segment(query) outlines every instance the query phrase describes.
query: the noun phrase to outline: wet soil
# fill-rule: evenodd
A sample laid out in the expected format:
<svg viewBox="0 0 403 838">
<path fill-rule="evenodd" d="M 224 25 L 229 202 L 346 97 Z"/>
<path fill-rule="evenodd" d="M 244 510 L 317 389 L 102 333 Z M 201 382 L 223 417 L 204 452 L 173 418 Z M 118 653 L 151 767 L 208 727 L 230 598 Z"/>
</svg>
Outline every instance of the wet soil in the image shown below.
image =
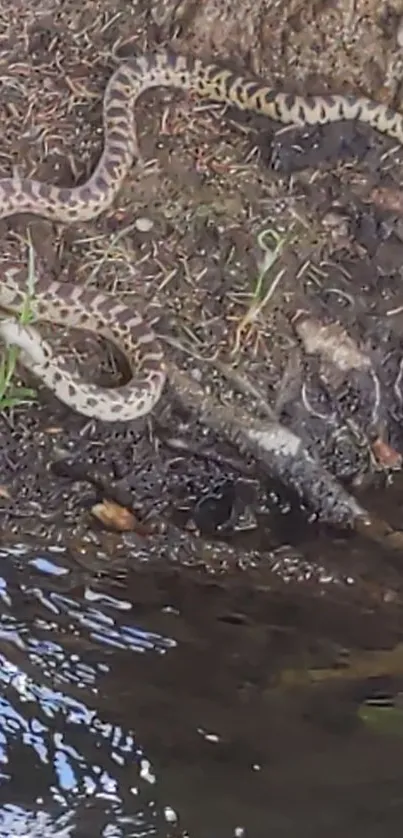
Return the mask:
<svg viewBox="0 0 403 838">
<path fill-rule="evenodd" d="M 11 807 L 30 813 L 30 834 L 68 835 L 71 812 L 76 835 L 216 835 L 294 835 L 296 828 L 306 836 L 402 834 L 400 723 L 388 735 L 359 714 L 373 697 L 401 695 L 401 558 L 361 538 L 314 524 L 281 485 L 258 480 L 249 463 L 185 411 L 170 387 L 152 418 L 125 428 L 85 422 L 40 389 L 37 400 L 0 415 L 2 584 L 1 665 L 4 775 L 0 791 L 0 834 L 10 835 Z M 399 186 L 402 150 L 363 126 L 341 125 L 307 131 L 284 131 L 262 119 L 196 103 L 161 91 L 147 94 L 136 107 L 141 156 L 112 211 L 94 223 L 68 228 L 25 217 L 0 222 L 3 253 L 26 264 L 28 234 L 49 272 L 117 294 L 152 319 L 170 357 L 226 405 L 240 402 L 253 414 L 259 404 L 223 374 L 219 361 L 256 388 L 274 411 L 368 507 L 401 530 L 401 473 L 373 456 L 375 437 L 403 454 L 401 371 L 403 227 L 397 214 L 373 205 L 374 188 Z M 352 89 L 392 103 L 400 102 L 400 55 L 395 38 L 400 7 L 359 2 L 331 6 L 254 3 L 260 39 L 251 26 L 236 54 L 236 26 L 226 40 L 214 21 L 202 28 L 200 7 L 183 9 L 98 0 L 84 7 L 75 0 L 21 0 L 0 5 L 0 110 L 4 127 L 0 176 L 13 170 L 66 186 L 86 180 L 102 149 L 102 93 L 117 58 L 165 41 L 207 56 L 226 41 L 232 66 L 258 70 L 291 92 Z M 338 321 L 373 364 L 375 376 L 340 376 L 306 352 L 291 323 L 301 308 L 325 324 Z M 89 377 L 103 382 L 119 380 L 119 366 L 94 336 L 64 335 L 47 330 Z M 127 532 L 110 532 L 95 519 L 92 507 L 107 498 L 134 512 L 138 522 Z M 272 230 L 287 240 L 277 263 L 261 273 Z M 260 274 L 264 304 L 247 320 Z M 145 778 L 140 750 L 158 775 L 156 785 Z M 51 815 L 45 829 L 33 823 L 33 812 L 41 808 Z M 230 20 L 230 5 L 217 3 L 221 22 Z M 179 813 L 180 823 L 168 822 L 164 805 Z"/>
</svg>

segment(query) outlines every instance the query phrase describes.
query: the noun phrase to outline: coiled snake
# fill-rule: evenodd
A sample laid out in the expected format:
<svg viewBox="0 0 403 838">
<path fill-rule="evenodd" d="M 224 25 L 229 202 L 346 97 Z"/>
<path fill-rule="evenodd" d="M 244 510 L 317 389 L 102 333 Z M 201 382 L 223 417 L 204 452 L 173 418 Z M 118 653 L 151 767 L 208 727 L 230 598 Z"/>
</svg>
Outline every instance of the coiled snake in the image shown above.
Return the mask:
<svg viewBox="0 0 403 838">
<path fill-rule="evenodd" d="M 348 120 L 362 121 L 403 144 L 403 116 L 384 105 L 363 97 L 346 95 L 302 96 L 276 92 L 259 80 L 245 77 L 201 60 L 172 54 L 165 50 L 157 53 L 148 53 L 127 61 L 114 72 L 106 88 L 103 106 L 104 150 L 92 175 L 85 184 L 72 188 L 63 188 L 29 179 L 0 179 L 0 217 L 29 213 L 68 223 L 93 219 L 110 207 L 131 167 L 136 151 L 134 104 L 143 91 L 157 86 L 181 89 L 210 100 L 232 104 L 241 109 L 263 114 L 284 124 L 313 125 Z M 34 310 L 36 318 L 67 326 L 90 329 L 114 342 L 125 353 L 134 375 L 127 385 L 108 389 L 85 381 L 76 371 L 71 372 L 63 358 L 56 356 L 34 328 L 20 325 L 16 319 L 0 321 L 0 338 L 8 344 L 15 344 L 21 348 L 20 360 L 63 402 L 83 415 L 106 421 L 129 421 L 149 413 L 160 398 L 166 379 L 166 372 L 162 349 L 147 324 L 122 303 L 114 304 L 109 296 L 69 283 L 54 281 L 45 275 L 39 275 L 35 284 Z M 0 289 L 0 306 L 15 314 L 19 311 L 25 294 L 25 278 L 21 268 L 3 262 Z"/>
</svg>

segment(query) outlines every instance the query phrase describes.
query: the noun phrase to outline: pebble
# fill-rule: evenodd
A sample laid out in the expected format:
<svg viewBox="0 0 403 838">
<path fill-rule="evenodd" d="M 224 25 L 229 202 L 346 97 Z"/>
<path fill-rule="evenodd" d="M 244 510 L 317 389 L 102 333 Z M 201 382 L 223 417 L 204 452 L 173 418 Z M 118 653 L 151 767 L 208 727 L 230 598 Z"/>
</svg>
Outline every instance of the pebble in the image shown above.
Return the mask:
<svg viewBox="0 0 403 838">
<path fill-rule="evenodd" d="M 177 823 L 178 821 L 178 816 L 174 809 L 173 810 L 170 806 L 166 806 L 164 809 L 164 813 L 166 821 L 169 823 Z"/>
<path fill-rule="evenodd" d="M 402 17 L 399 22 L 398 24 L 396 37 L 398 46 L 403 49 L 403 17 Z"/>
<path fill-rule="evenodd" d="M 340 212 L 336 211 L 328 211 L 322 219 L 323 228 L 327 229 L 332 239 L 341 246 L 348 239 L 349 227 L 349 221 L 348 216 L 344 215 Z"/>
<path fill-rule="evenodd" d="M 145 233 L 150 231 L 154 227 L 154 223 L 151 219 L 144 217 L 138 217 L 135 222 L 135 226 L 138 231 Z"/>
</svg>

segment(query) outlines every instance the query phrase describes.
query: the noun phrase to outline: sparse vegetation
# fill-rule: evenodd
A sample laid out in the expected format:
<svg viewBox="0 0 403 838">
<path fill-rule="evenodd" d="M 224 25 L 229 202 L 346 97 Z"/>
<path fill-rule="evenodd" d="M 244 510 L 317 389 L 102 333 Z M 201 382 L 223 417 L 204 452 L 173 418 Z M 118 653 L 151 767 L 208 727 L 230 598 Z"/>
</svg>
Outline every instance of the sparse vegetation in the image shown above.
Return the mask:
<svg viewBox="0 0 403 838">
<path fill-rule="evenodd" d="M 279 285 L 286 271 L 285 267 L 278 264 L 285 247 L 290 244 L 295 235 L 295 225 L 291 224 L 286 233 L 280 233 L 271 227 L 263 229 L 257 236 L 257 244 L 263 255 L 259 267 L 249 306 L 245 314 L 241 319 L 236 329 L 232 355 L 238 355 L 243 334 L 247 328 L 253 328 L 260 314 L 262 314 Z"/>
<path fill-rule="evenodd" d="M 334 231 L 324 230 L 317 220 L 331 199 L 349 200 L 358 169 L 354 162 L 332 164 L 331 178 L 321 165 L 321 141 L 309 142 L 309 164 L 305 167 L 306 138 L 283 128 L 272 142 L 276 127 L 261 120 L 246 119 L 233 110 L 151 90 L 136 105 L 137 136 L 142 160 L 131 171 L 112 209 L 98 220 L 68 227 L 33 218 L 1 222 L 2 258 L 27 264 L 26 227 L 38 258 L 55 277 L 90 285 L 123 300 L 156 323 L 158 332 L 191 349 L 189 356 L 172 346 L 167 348 L 179 365 L 197 366 L 204 389 L 230 404 L 233 395 L 217 368 L 220 362 L 247 379 L 273 404 L 296 338 L 283 312 L 298 295 L 335 305 L 361 284 L 350 262 L 343 276 L 343 256 L 332 264 L 329 250 L 336 249 Z M 102 97 L 121 45 L 123 55 L 156 45 L 150 4 L 100 0 L 78 5 L 77 0 L 24 0 L 16 5 L 0 0 L 0 28 L 2 35 L 0 108 L 4 125 L 0 176 L 10 175 L 16 166 L 19 174 L 66 186 L 86 181 L 102 150 Z M 378 96 L 390 36 L 379 27 L 380 5 L 371 0 L 317 6 L 289 1 L 279 4 L 259 0 L 247 16 L 246 43 L 239 38 L 239 3 L 217 0 L 220 21 L 201 21 L 214 0 L 204 4 L 185 3 L 189 13 L 177 28 L 175 49 L 225 61 L 230 53 L 230 65 L 252 69 L 256 52 L 261 76 L 290 92 L 359 91 Z M 23 462 L 29 471 L 42 427 L 57 425 L 61 414 L 63 430 L 85 457 L 91 447 L 82 431 L 82 418 L 60 408 L 54 400 L 42 398 L 34 410 L 18 411 L 18 446 L 7 430 L 0 440 L 0 465 L 7 476 Z M 16 387 L 16 350 L 9 351 L 0 369 L 0 406 L 4 408 L 32 398 L 32 392 Z M 91 380 L 99 376 L 102 357 L 97 340 L 68 336 L 68 350 L 76 359 L 79 351 L 82 374 Z M 375 144 L 351 132 L 352 153 L 361 160 L 371 145 L 370 174 L 376 181 Z M 282 273 L 290 243 L 303 264 L 312 263 L 312 272 Z M 31 320 L 33 265 L 27 266 L 27 297 L 20 316 L 23 323 Z M 377 274 L 373 248 L 365 266 L 365 288 Z M 97 428 L 97 455 L 110 444 L 109 429 Z M 335 151 L 345 135 L 335 128 L 323 137 Z M 281 147 L 286 167 L 271 169 L 272 154 Z M 117 459 L 128 452 L 117 436 L 113 446 Z M 48 462 L 51 446 L 43 438 L 43 458 Z M 379 281 L 375 281 L 366 294 L 379 294 Z M 399 171 L 388 157 L 388 177 Z M 217 364 L 199 364 L 197 358 L 217 359 Z M 252 396 L 243 401 L 253 413 Z M 333 296 L 323 297 L 329 281 Z M 389 308 L 397 308 L 401 301 L 393 298 Z M 297 172 L 291 173 L 296 152 Z M 312 273 L 318 264 L 319 279 Z M 45 469 L 40 478 L 46 485 Z"/>
<path fill-rule="evenodd" d="M 0 410 L 9 409 L 30 401 L 35 397 L 35 392 L 31 389 L 16 384 L 15 377 L 19 351 L 18 347 L 10 346 L 12 347 L 4 348 L 0 362 Z M 35 256 L 32 242 L 28 238 L 28 259 L 27 282 L 27 289 L 23 304 L 18 318 L 21 325 L 25 325 L 29 324 L 33 321 L 32 302 L 35 292 Z"/>
</svg>

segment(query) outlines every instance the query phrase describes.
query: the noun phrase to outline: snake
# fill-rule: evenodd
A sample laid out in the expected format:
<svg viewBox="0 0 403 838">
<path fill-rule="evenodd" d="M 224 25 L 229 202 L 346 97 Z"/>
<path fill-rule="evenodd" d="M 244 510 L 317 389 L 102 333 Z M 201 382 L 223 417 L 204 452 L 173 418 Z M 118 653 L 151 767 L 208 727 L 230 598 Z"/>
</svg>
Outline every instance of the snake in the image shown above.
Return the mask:
<svg viewBox="0 0 403 838">
<path fill-rule="evenodd" d="M 313 126 L 345 120 L 364 123 L 403 145 L 403 115 L 384 104 L 363 96 L 346 94 L 302 95 L 278 91 L 257 77 L 239 74 L 229 69 L 193 56 L 177 54 L 166 48 L 129 57 L 118 65 L 108 81 L 103 98 L 103 150 L 93 171 L 85 183 L 68 188 L 32 179 L 13 177 L 0 179 L 0 218 L 29 213 L 49 220 L 70 224 L 95 219 L 111 207 L 137 156 L 135 105 L 139 97 L 148 90 L 157 87 L 178 89 L 203 99 L 235 106 L 241 110 L 263 115 L 284 125 Z M 66 327 L 86 329 L 106 338 L 124 354 L 130 368 L 130 379 L 120 386 L 104 387 L 88 381 L 67 363 L 67 359 L 57 354 L 32 324 L 24 324 L 17 317 L 26 296 L 26 275 L 20 264 L 0 261 L 0 307 L 11 315 L 0 321 L 0 338 L 8 346 L 13 345 L 19 347 L 19 361 L 39 379 L 60 401 L 83 416 L 103 421 L 128 422 L 147 415 L 158 403 L 167 380 L 167 369 L 161 344 L 145 319 L 122 302 L 117 302 L 109 295 L 75 283 L 55 279 L 42 268 L 36 274 L 31 308 L 34 321 L 46 321 Z"/>
</svg>

